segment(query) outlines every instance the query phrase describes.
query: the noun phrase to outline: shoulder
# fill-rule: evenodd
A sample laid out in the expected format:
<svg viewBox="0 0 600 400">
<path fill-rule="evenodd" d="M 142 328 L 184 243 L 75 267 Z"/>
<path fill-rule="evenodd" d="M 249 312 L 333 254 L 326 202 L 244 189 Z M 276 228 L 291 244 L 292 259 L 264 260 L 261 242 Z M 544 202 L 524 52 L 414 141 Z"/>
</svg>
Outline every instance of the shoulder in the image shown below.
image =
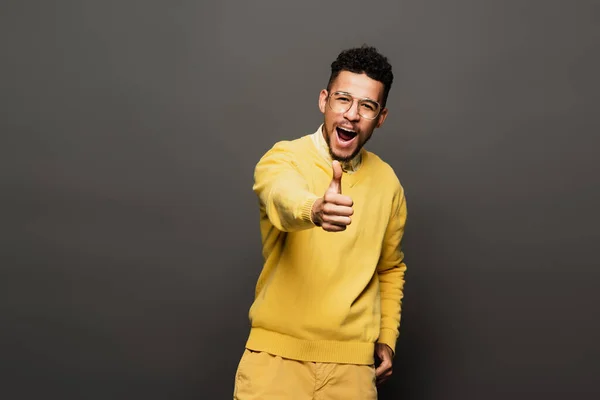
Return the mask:
<svg viewBox="0 0 600 400">
<path fill-rule="evenodd" d="M 295 139 L 281 140 L 276 142 L 266 151 L 265 155 L 271 153 L 280 153 L 280 152 L 293 154 L 294 153 L 299 153 L 304 152 L 307 148 L 307 146 L 311 144 L 311 139 L 309 134 Z"/>
<path fill-rule="evenodd" d="M 276 142 L 268 148 L 261 158 L 262 160 L 266 157 L 280 157 L 292 160 L 305 157 L 310 150 L 313 144 L 310 135 L 306 135 L 295 139 L 281 140 Z"/>
<path fill-rule="evenodd" d="M 297 164 L 299 160 L 306 158 L 308 153 L 311 151 L 309 146 L 313 144 L 309 134 L 295 139 L 277 141 L 266 150 L 260 158 L 257 164 L 257 167 L 263 165 L 269 165 L 273 162 L 282 162 L 293 165 Z"/>
</svg>

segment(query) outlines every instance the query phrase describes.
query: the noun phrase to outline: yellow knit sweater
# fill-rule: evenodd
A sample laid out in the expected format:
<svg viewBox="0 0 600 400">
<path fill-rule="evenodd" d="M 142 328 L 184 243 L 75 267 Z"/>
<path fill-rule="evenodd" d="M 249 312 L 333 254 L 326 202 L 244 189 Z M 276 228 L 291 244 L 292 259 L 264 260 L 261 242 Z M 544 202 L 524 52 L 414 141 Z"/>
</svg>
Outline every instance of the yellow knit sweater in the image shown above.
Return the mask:
<svg viewBox="0 0 600 400">
<path fill-rule="evenodd" d="M 256 286 L 255 300 L 250 309 L 251 328 L 246 348 L 304 361 L 364 364 L 374 364 L 374 342 L 386 343 L 394 350 L 398 336 L 406 266 L 401 246 L 406 217 L 406 205 L 403 188 L 391 167 L 374 154 L 362 149 L 358 168 L 352 174 L 344 172 L 342 179 L 342 194 L 350 196 L 354 201 L 352 223 L 343 232 L 326 232 L 311 222 L 311 209 L 313 202 L 324 194 L 333 176 L 331 160 L 315 140 L 322 133 L 320 128 L 312 135 L 307 135 L 295 140 L 278 142 L 260 159 L 255 170 L 254 190 L 259 199 L 264 265 Z"/>
</svg>

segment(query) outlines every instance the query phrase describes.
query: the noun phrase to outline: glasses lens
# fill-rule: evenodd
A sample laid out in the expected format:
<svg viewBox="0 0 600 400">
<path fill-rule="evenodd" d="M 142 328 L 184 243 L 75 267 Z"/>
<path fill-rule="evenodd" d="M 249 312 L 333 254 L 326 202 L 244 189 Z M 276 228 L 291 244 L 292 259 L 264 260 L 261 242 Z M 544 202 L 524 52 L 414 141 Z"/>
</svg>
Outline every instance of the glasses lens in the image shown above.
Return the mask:
<svg viewBox="0 0 600 400">
<path fill-rule="evenodd" d="M 349 95 L 344 93 L 340 93 L 336 92 L 336 93 L 331 94 L 329 101 L 330 106 L 333 111 L 339 113 L 344 113 L 349 110 L 353 103 L 353 98 Z M 379 112 L 379 106 L 376 102 L 368 100 L 359 100 L 358 105 L 358 113 L 363 117 L 368 119 L 372 119 L 376 118 Z"/>
<path fill-rule="evenodd" d="M 376 103 L 372 101 L 368 100 L 361 100 L 359 103 L 359 111 L 358 111 L 361 116 L 368 119 L 373 119 L 378 115 L 379 111 L 379 105 Z"/>
<path fill-rule="evenodd" d="M 352 98 L 348 95 L 340 93 L 333 93 L 330 98 L 330 105 L 333 111 L 340 113 L 346 112 L 351 107 L 352 103 Z"/>
</svg>

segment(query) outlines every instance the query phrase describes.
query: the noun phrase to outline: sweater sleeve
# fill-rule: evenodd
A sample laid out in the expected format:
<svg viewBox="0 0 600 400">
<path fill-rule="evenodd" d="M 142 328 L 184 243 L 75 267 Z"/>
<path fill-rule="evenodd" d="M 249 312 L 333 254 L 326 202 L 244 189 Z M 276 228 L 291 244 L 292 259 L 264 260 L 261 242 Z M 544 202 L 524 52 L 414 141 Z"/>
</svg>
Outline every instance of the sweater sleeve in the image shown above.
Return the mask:
<svg viewBox="0 0 600 400">
<path fill-rule="evenodd" d="M 387 344 L 395 354 L 396 343 L 399 333 L 401 310 L 405 278 L 406 265 L 404 261 L 404 255 L 401 246 L 406 221 L 407 211 L 403 188 L 400 186 L 393 200 L 391 217 L 386 230 L 380 259 L 377 268 L 380 284 L 381 310 L 381 325 L 378 343 Z"/>
<path fill-rule="evenodd" d="M 310 192 L 307 182 L 301 174 L 297 163 L 287 142 L 278 142 L 260 159 L 255 168 L 253 189 L 259 199 L 260 204 L 273 226 L 279 230 L 288 232 L 301 230 L 315 227 L 312 218 L 312 206 L 319 196 Z"/>
</svg>

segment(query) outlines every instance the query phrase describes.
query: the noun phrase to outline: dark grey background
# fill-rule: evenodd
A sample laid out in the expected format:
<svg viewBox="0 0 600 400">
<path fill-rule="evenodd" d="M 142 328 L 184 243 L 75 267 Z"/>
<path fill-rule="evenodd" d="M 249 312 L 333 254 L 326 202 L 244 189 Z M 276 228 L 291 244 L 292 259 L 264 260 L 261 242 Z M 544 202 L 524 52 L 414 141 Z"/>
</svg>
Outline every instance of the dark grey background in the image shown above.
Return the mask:
<svg viewBox="0 0 600 400">
<path fill-rule="evenodd" d="M 140 1 L 4 2 L 0 13 L 1 69 L 1 171 L 0 396 L 6 400 L 43 397 L 67 399 L 231 399 L 234 373 L 248 332 L 247 312 L 261 265 L 257 202 L 251 190 L 253 168 L 259 157 L 276 141 L 312 133 L 321 121 L 316 98 L 328 79 L 330 63 L 341 49 L 365 43 L 375 45 L 392 60 L 396 77 L 389 102 L 390 117 L 368 145 L 394 167 L 407 191 L 409 214 L 405 246 L 409 266 L 401 334 L 393 379 L 381 391 L 381 399 L 597 399 L 600 349 L 597 300 L 600 184 L 597 156 L 599 141 L 600 4 L 596 1 L 423 0 L 372 2 L 269 1 L 254 2 Z"/>
</svg>

